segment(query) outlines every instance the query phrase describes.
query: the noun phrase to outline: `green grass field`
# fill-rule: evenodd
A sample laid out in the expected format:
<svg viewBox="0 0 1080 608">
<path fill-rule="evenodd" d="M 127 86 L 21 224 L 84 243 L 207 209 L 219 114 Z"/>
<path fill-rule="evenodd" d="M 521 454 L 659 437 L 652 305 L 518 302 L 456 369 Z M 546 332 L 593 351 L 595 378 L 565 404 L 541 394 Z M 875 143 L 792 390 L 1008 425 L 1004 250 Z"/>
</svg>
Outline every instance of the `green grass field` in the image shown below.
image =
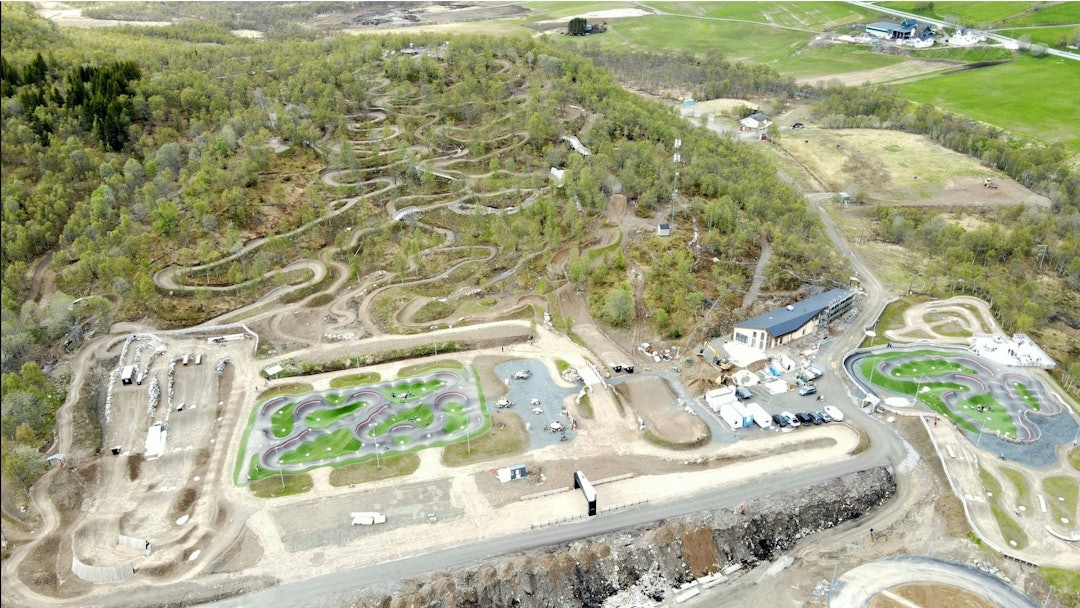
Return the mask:
<svg viewBox="0 0 1080 608">
<path fill-rule="evenodd" d="M 272 498 L 299 494 L 309 491 L 313 486 L 313 480 L 307 473 L 280 475 L 275 472 L 272 476 L 268 476 L 249 485 L 250 491 L 259 498 Z"/>
<path fill-rule="evenodd" d="M 979 27 L 983 24 L 993 24 L 1023 15 L 1028 10 L 1033 6 L 1031 2 L 992 2 L 978 1 L 972 2 L 952 1 L 934 3 L 933 10 L 918 12 L 914 10 L 918 2 L 881 2 L 882 7 L 908 12 L 931 19 L 946 20 L 950 18 L 957 18 L 965 27 Z"/>
<path fill-rule="evenodd" d="M 987 499 L 1002 535 L 1011 547 L 1019 549 L 1026 547 L 1029 541 L 1027 536 L 1018 523 L 1001 505 L 1002 487 L 999 481 L 985 468 L 980 468 L 979 475 L 985 490 L 991 494 Z"/>
<path fill-rule="evenodd" d="M 1080 3 L 1072 2 L 1061 2 L 1047 6 L 1042 6 L 1037 10 L 1033 12 L 1016 16 L 1005 21 L 1004 26 L 1011 27 L 1049 25 L 1075 25 L 1080 24 Z"/>
<path fill-rule="evenodd" d="M 1026 385 L 1019 383 L 1015 383 L 1014 388 L 1023 401 L 1032 409 L 1039 412 L 1041 406 L 1039 402 L 1031 392 Z"/>
<path fill-rule="evenodd" d="M 282 455 L 280 462 L 284 464 L 301 464 L 315 460 L 328 459 L 355 452 L 361 448 L 361 442 L 353 436 L 349 429 L 340 429 L 327 435 L 320 436 L 313 440 L 301 444 L 294 449 Z"/>
<path fill-rule="evenodd" d="M 461 404 L 455 403 L 447 403 L 444 408 L 446 416 L 446 421 L 442 430 L 446 433 L 453 433 L 466 427 L 468 422 L 468 418 Z"/>
<path fill-rule="evenodd" d="M 425 404 L 421 404 L 399 412 L 394 416 L 381 422 L 373 428 L 370 433 L 372 437 L 378 437 L 382 435 L 393 427 L 403 423 L 408 423 L 416 426 L 425 427 L 429 426 L 434 419 L 434 415 L 429 406 Z"/>
<path fill-rule="evenodd" d="M 365 372 L 349 375 L 336 377 L 332 379 L 330 384 L 331 388 L 353 387 L 377 383 L 381 380 L 381 376 L 376 372 Z"/>
<path fill-rule="evenodd" d="M 1019 470 L 1007 467 L 1001 467 L 1001 472 L 1008 478 L 1015 488 L 1018 494 L 1017 506 L 1023 506 L 1028 509 L 1032 509 L 1030 486 L 1024 474 Z"/>
<path fill-rule="evenodd" d="M 933 77 L 896 86 L 903 96 L 922 103 L 928 103 L 1007 130 L 1019 135 L 1048 142 L 1060 142 L 1072 153 L 1080 153 L 1080 113 L 1075 100 L 1080 98 L 1080 63 L 1052 57 L 1023 58 L 1004 64 Z"/>
<path fill-rule="evenodd" d="M 389 386 L 380 388 L 379 391 L 386 399 L 392 403 L 402 404 L 406 402 L 423 396 L 431 393 L 437 390 L 445 384 L 442 380 L 432 379 L 427 381 L 415 380 L 411 382 L 399 383 Z"/>
<path fill-rule="evenodd" d="M 1061 524 L 1061 518 L 1065 518 L 1072 522 L 1077 522 L 1077 507 L 1080 496 L 1080 482 L 1075 477 L 1067 476 L 1055 476 L 1043 479 L 1042 484 L 1045 494 L 1045 499 L 1049 505 L 1055 518 L 1055 523 Z M 1059 497 L 1065 499 L 1059 501 Z"/>
<path fill-rule="evenodd" d="M 368 405 L 366 402 L 359 402 L 327 410 L 321 410 L 313 412 L 307 415 L 304 420 L 305 424 L 310 428 L 317 429 L 324 429 Z"/>
<path fill-rule="evenodd" d="M 296 406 L 295 402 L 277 409 L 271 416 L 271 425 L 274 436 L 278 438 L 284 438 L 288 436 L 292 433 L 294 425 L 294 419 L 293 412 Z"/>
<path fill-rule="evenodd" d="M 1032 43 L 1040 43 L 1045 44 L 1050 47 L 1057 47 L 1059 42 L 1063 40 L 1073 40 L 1079 25 L 1065 25 L 1063 26 L 1037 26 L 1021 28 L 996 30 L 995 33 L 1014 38 L 1018 40 L 1025 36 L 1029 38 Z"/>
<path fill-rule="evenodd" d="M 1068 460 L 1071 467 L 1080 472 L 1080 447 L 1074 447 L 1068 454 Z"/>
</svg>

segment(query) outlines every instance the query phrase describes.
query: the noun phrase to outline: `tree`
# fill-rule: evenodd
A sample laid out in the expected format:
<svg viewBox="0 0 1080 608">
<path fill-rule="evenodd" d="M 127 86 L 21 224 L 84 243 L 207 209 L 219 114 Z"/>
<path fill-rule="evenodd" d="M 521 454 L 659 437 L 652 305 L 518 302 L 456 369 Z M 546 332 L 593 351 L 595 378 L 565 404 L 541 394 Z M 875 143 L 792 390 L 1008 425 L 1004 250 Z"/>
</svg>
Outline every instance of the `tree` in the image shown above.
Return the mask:
<svg viewBox="0 0 1080 608">
<path fill-rule="evenodd" d="M 628 285 L 624 283 L 618 287 L 608 292 L 602 311 L 602 317 L 610 324 L 615 327 L 626 327 L 630 325 L 634 308 L 633 298 Z"/>
<path fill-rule="evenodd" d="M 46 457 L 32 446 L 21 443 L 15 443 L 10 449 L 6 450 L 3 456 L 2 470 L 5 479 L 12 481 L 25 493 L 33 484 L 47 469 Z"/>
<path fill-rule="evenodd" d="M 580 17 L 576 17 L 571 19 L 568 26 L 568 34 L 576 36 L 585 35 L 586 31 L 587 19 Z"/>
</svg>

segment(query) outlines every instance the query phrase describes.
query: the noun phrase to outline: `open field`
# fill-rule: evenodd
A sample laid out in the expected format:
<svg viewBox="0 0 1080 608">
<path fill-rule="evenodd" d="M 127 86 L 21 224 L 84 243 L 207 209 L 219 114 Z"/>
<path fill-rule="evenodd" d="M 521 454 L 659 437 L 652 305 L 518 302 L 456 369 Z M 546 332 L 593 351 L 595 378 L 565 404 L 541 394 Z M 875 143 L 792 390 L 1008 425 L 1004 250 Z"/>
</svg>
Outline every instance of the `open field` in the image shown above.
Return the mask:
<svg viewBox="0 0 1080 608">
<path fill-rule="evenodd" d="M 784 149 L 819 180 L 824 190 L 835 192 L 858 188 L 865 200 L 882 204 L 938 206 L 969 205 L 1047 205 L 1046 199 L 985 167 L 977 160 L 930 142 L 926 136 L 874 129 L 821 129 L 810 124 L 799 132 L 783 131 L 780 142 Z M 982 185 L 986 177 L 992 177 L 1000 185 L 997 190 L 989 191 Z"/>
<path fill-rule="evenodd" d="M 946 20 L 951 17 L 958 18 L 965 27 L 979 27 L 983 24 L 992 24 L 1021 16 L 1032 7 L 1030 2 L 1007 2 L 950 1 L 937 3 L 931 10 L 918 12 L 914 10 L 919 3 L 915 2 L 881 2 L 883 7 L 910 12 L 930 18 L 941 20 Z"/>
<path fill-rule="evenodd" d="M 1017 134 L 1048 142 L 1061 142 L 1074 154 L 1080 153 L 1080 129 L 1075 128 L 1079 117 L 1074 100 L 1080 98 L 1080 63 L 1053 57 L 1045 57 L 1041 59 L 1024 58 L 998 65 L 941 75 L 897 86 L 903 95 L 919 102 L 928 103 L 1013 132 Z M 1052 82 L 1050 90 L 1044 87 Z"/>
</svg>

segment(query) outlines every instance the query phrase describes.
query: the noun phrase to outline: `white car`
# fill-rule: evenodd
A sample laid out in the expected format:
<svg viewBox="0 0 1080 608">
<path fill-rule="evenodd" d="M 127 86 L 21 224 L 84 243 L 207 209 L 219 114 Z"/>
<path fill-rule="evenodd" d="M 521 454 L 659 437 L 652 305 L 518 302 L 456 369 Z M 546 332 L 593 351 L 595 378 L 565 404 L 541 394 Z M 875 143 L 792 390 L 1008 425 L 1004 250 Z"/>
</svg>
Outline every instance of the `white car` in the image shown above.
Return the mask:
<svg viewBox="0 0 1080 608">
<path fill-rule="evenodd" d="M 824 406 L 824 412 L 828 414 L 834 421 L 839 422 L 844 420 L 844 413 L 837 408 L 833 406 Z"/>
<path fill-rule="evenodd" d="M 791 427 L 795 428 L 801 426 L 800 422 L 795 415 L 787 411 L 783 411 L 780 415 L 787 418 Z"/>
</svg>

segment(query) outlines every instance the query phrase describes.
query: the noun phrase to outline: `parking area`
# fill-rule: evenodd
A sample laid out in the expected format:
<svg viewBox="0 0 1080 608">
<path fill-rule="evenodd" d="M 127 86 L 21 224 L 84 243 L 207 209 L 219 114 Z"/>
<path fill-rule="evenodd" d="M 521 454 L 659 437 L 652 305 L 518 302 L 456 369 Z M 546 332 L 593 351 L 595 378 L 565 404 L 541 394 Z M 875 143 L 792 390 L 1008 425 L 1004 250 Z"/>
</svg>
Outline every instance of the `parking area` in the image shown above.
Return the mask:
<svg viewBox="0 0 1080 608">
<path fill-rule="evenodd" d="M 531 440 L 530 449 L 537 449 L 556 444 L 572 441 L 578 435 L 567 409 L 582 386 L 567 386 L 565 382 L 555 380 L 549 367 L 542 361 L 535 359 L 521 359 L 498 364 L 494 371 L 506 384 L 509 393 L 502 399 L 510 403 L 507 409 L 519 415 L 525 422 Z M 487 402 L 489 409 L 497 409 L 499 400 Z"/>
</svg>

